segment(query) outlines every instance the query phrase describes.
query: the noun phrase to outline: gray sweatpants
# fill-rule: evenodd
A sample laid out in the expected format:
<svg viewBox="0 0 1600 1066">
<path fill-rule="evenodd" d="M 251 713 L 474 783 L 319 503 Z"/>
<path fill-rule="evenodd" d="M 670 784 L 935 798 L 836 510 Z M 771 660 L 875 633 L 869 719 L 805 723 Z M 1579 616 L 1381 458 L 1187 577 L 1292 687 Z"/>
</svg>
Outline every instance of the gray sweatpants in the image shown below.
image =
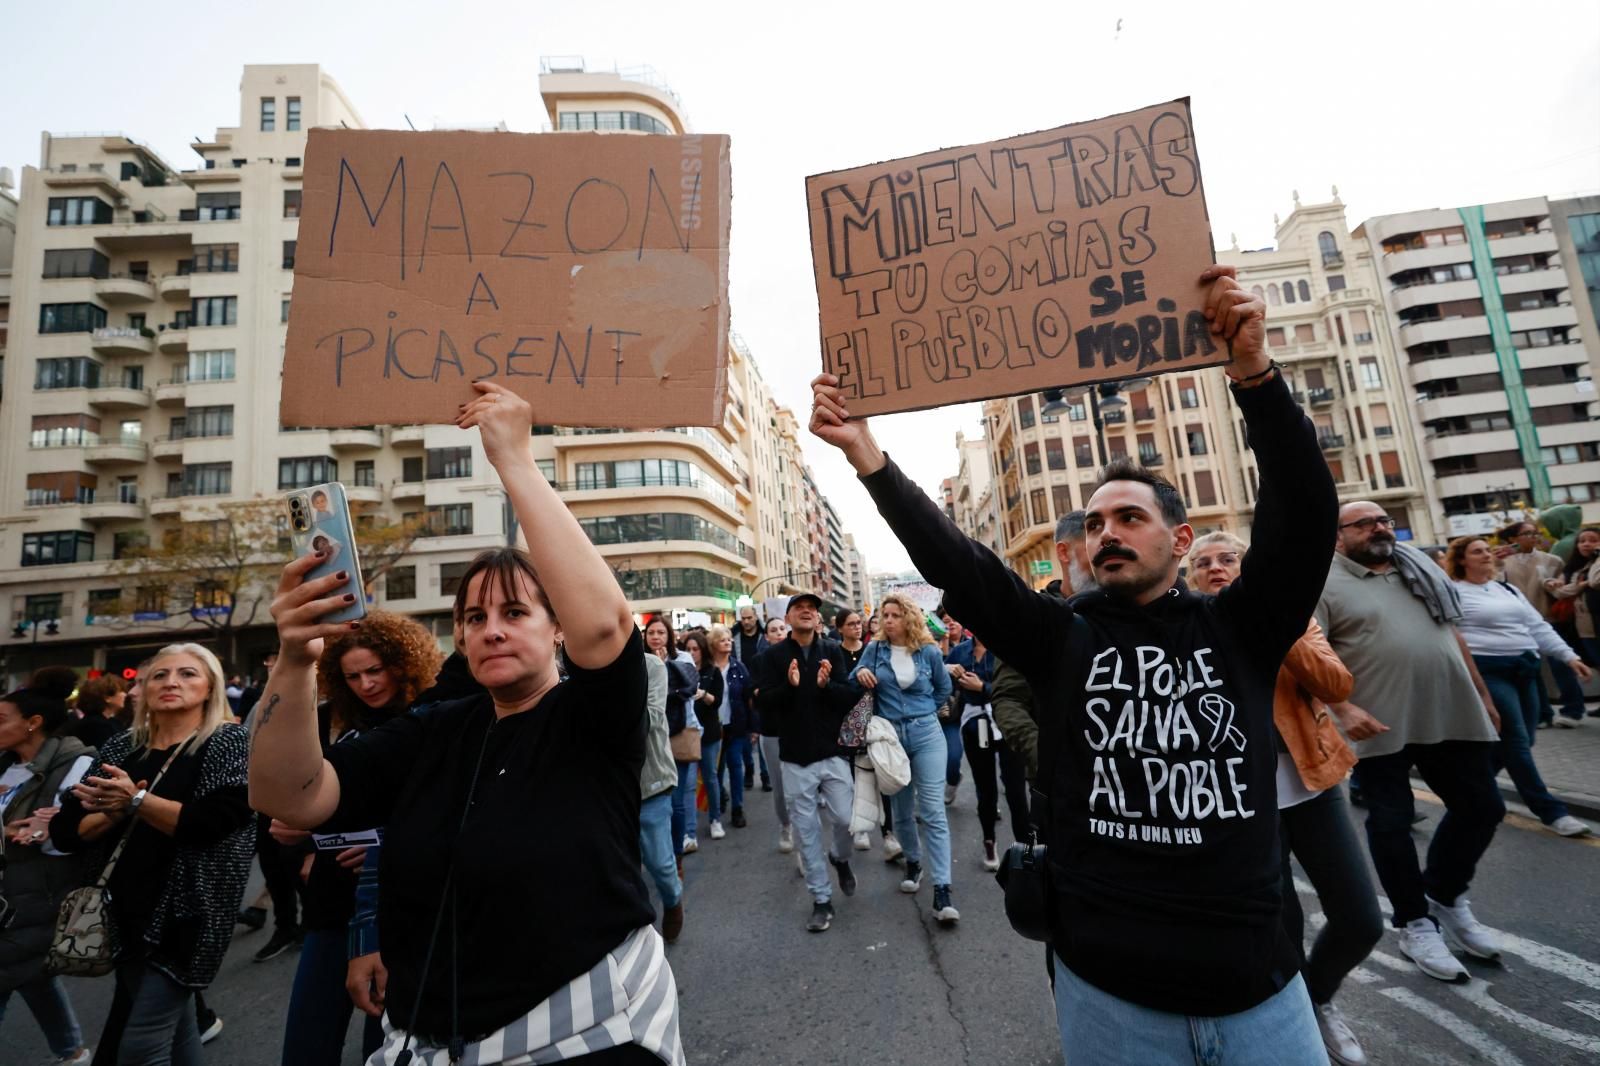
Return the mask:
<svg viewBox="0 0 1600 1066">
<path fill-rule="evenodd" d="M 823 833 L 831 829 L 832 840 L 826 856 L 837 862 L 847 861 L 852 852 L 852 838 L 849 827 L 854 798 L 852 773 L 847 759 L 834 756 L 806 765 L 785 762 L 781 764 L 808 887 L 815 902 L 824 903 L 831 901 L 832 883 L 824 855 Z"/>
<path fill-rule="evenodd" d="M 760 741 L 762 751 L 767 763 L 773 788 L 774 807 L 780 826 L 786 827 L 790 826 L 790 814 L 787 802 L 779 750 L 780 739 L 763 734 Z"/>
</svg>

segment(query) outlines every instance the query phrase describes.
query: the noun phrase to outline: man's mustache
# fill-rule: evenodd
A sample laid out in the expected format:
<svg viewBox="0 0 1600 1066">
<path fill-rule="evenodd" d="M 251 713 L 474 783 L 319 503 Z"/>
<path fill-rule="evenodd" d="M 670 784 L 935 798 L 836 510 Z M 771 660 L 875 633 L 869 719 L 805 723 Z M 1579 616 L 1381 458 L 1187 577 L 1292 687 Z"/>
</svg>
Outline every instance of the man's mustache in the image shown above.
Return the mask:
<svg viewBox="0 0 1600 1066">
<path fill-rule="evenodd" d="M 1092 565 L 1099 566 L 1111 559 L 1118 558 L 1133 561 L 1139 560 L 1135 551 L 1122 546 L 1113 544 L 1105 546 L 1097 553 L 1092 561 Z"/>
</svg>

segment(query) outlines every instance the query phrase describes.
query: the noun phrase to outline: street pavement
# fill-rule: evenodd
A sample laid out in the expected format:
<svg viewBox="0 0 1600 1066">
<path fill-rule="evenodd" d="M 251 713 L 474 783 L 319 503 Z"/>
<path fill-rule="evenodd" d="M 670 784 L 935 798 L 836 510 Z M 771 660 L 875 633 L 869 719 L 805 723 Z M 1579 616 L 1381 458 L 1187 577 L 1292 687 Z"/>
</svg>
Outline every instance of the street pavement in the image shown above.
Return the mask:
<svg viewBox="0 0 1600 1066">
<path fill-rule="evenodd" d="M 1575 816 L 1600 820 L 1600 718 L 1585 718 L 1577 728 L 1548 728 L 1536 730 L 1533 752 L 1541 775 L 1550 791 L 1566 802 Z M 1502 772 L 1499 779 L 1503 790 L 1510 798 L 1516 795 L 1508 775 Z"/>
<path fill-rule="evenodd" d="M 854 898 L 836 897 L 838 918 L 824 935 L 804 931 L 810 903 L 792 857 L 776 853 L 776 821 L 770 794 L 755 791 L 746 804 L 751 826 L 714 842 L 702 831 L 700 852 L 686 858 L 687 922 L 682 939 L 668 951 L 681 994 L 682 1030 L 690 1064 L 795 1064 L 799 1066 L 1052 1064 L 1062 1062 L 1040 946 L 1016 936 L 1005 922 L 1000 892 L 982 868 L 974 794 L 965 782 L 951 813 L 955 839 L 955 901 L 963 917 L 955 930 L 939 929 L 930 917 L 931 888 L 911 897 L 898 892 L 899 867 L 883 863 L 875 846 L 853 860 L 859 886 Z M 1592 904 L 1600 875 L 1600 840 L 1562 840 L 1515 812 L 1501 828 L 1472 888 L 1471 900 L 1481 920 L 1507 934 L 1507 955 L 1500 966 L 1469 961 L 1471 983 L 1451 987 L 1424 976 L 1400 956 L 1390 933 L 1338 997 L 1376 1066 L 1390 1064 L 1552 1066 L 1600 1061 L 1600 909 Z M 280 1062 L 282 1022 L 296 957 L 292 952 L 261 965 L 249 960 L 266 933 L 238 935 L 208 999 L 225 1020 L 224 1032 L 205 1050 L 208 1063 L 263 1066 Z M 14 1000 L 0 1028 L 0 1066 L 23 1066 L 50 1061 L 37 1028 L 20 1000 Z M 96 1038 L 112 991 L 109 979 L 67 981 L 91 1042 Z M 1538 752 L 1600 736 L 1600 719 L 1579 731 L 1540 732 Z M 1417 844 L 1424 848 L 1441 808 L 1420 792 Z M 360 1062 L 353 1024 L 344 1063 Z M 1315 900 L 1307 891 L 1302 897 L 1313 924 L 1321 920 Z"/>
</svg>

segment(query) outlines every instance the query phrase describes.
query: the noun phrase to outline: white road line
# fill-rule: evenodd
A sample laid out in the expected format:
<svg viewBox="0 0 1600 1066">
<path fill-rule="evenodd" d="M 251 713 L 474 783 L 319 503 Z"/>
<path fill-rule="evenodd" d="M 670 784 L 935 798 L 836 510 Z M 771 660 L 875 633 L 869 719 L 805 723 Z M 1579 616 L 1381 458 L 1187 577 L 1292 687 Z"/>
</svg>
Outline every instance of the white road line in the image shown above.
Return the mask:
<svg viewBox="0 0 1600 1066">
<path fill-rule="evenodd" d="M 1402 958 L 1375 949 L 1368 955 L 1368 961 L 1375 962 L 1393 971 L 1408 975 L 1422 975 L 1420 969 L 1412 963 Z"/>
<path fill-rule="evenodd" d="M 1364 967 L 1358 966 L 1347 975 L 1349 979 L 1364 985 L 1382 983 L 1384 979 L 1381 975 L 1372 972 Z"/>
<path fill-rule="evenodd" d="M 1452 991 L 1484 1010 L 1533 1034 L 1592 1055 L 1600 1054 L 1600 1036 L 1591 1036 L 1577 1033 L 1544 1022 L 1508 1007 L 1493 998 L 1491 993 L 1492 985 L 1486 982 L 1476 981 L 1466 985 L 1452 986 Z"/>
<path fill-rule="evenodd" d="M 1588 1016 L 1596 1019 L 1600 1019 L 1600 1003 L 1589 1002 L 1585 1001 L 1567 1001 L 1565 1005 Z"/>
<path fill-rule="evenodd" d="M 1509 1049 L 1478 1028 L 1456 1014 L 1434 1004 L 1405 988 L 1389 987 L 1379 993 L 1402 1005 L 1442 1028 L 1448 1033 L 1475 1050 L 1495 1066 L 1522 1066 L 1521 1060 Z"/>
</svg>

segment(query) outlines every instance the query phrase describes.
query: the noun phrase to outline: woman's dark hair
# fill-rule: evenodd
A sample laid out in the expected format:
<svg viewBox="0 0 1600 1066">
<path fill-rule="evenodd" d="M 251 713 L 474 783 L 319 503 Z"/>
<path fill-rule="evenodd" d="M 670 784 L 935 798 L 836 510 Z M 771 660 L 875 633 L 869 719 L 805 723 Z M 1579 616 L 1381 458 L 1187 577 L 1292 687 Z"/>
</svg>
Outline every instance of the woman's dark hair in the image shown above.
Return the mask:
<svg viewBox="0 0 1600 1066">
<path fill-rule="evenodd" d="M 703 668 L 712 664 L 712 655 L 708 640 L 703 632 L 697 629 L 687 633 L 684 638 L 684 650 L 688 650 L 688 645 L 694 645 L 699 648 L 701 656 L 700 663 Z"/>
<path fill-rule="evenodd" d="M 834 620 L 834 629 L 841 630 L 851 616 L 861 613 L 851 608 L 843 608 L 836 613 Z"/>
<path fill-rule="evenodd" d="M 102 717 L 110 699 L 116 695 L 127 691 L 127 685 L 121 678 L 110 674 L 105 674 L 84 682 L 78 689 L 77 708 L 86 718 Z"/>
<path fill-rule="evenodd" d="M 488 574 L 480 587 L 476 606 L 486 603 L 491 582 L 498 580 L 503 597 L 509 600 L 520 598 L 519 577 L 527 583 L 539 603 L 555 623 L 559 621 L 535 568 L 526 553 L 517 548 L 503 547 L 484 551 L 474 557 L 460 579 L 453 608 L 453 620 L 458 623 L 463 622 L 468 606 L 468 597 L 472 580 L 480 574 Z"/>
<path fill-rule="evenodd" d="M 1594 526 L 1584 526 L 1575 535 L 1571 551 L 1564 569 L 1564 575 L 1569 577 L 1581 569 L 1593 564 L 1600 555 L 1592 556 L 1585 558 L 1578 549 L 1578 541 L 1584 533 L 1594 533 L 1600 536 L 1600 527 Z"/>
<path fill-rule="evenodd" d="M 646 634 L 651 626 L 659 623 L 665 628 L 667 637 L 665 649 L 669 659 L 678 648 L 677 637 L 669 617 L 665 614 L 660 614 L 653 618 L 645 625 L 643 633 Z"/>
<path fill-rule="evenodd" d="M 45 668 L 35 673 L 27 686 L 0 697 L 0 702 L 10 703 L 17 707 L 23 719 L 41 717 L 44 734 L 52 737 L 68 719 L 66 701 L 76 686 L 76 674 L 68 668 Z"/>
</svg>

